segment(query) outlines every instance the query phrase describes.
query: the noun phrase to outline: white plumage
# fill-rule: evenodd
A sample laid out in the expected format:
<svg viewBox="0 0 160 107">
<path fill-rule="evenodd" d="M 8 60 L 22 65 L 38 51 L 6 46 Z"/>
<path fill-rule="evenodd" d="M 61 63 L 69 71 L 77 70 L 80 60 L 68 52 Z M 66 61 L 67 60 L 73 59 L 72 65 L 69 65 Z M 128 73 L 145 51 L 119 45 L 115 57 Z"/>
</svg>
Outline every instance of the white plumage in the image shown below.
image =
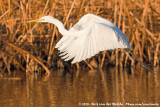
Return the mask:
<svg viewBox="0 0 160 107">
<path fill-rule="evenodd" d="M 68 31 L 73 32 L 75 32 L 83 30 L 85 31 L 81 34 L 74 35 L 72 36 L 64 35 L 61 39 L 56 45 L 56 49 L 57 47 L 59 51 L 62 52 L 62 59 L 65 59 L 65 61 L 69 60 L 73 58 L 75 59 L 71 62 L 74 63 L 79 62 L 86 59 L 91 57 L 97 54 L 101 51 L 113 49 L 122 48 L 130 48 L 130 46 L 128 42 L 128 39 L 126 38 L 124 33 L 122 33 L 120 29 L 116 27 L 113 23 L 101 17 L 91 14 L 87 14 L 80 19 L 78 23 L 77 23 Z"/>
<path fill-rule="evenodd" d="M 101 51 L 114 49 L 123 48 L 130 48 L 130 46 L 128 42 L 128 39 L 126 38 L 124 32 L 123 34 L 119 28 L 118 28 L 111 22 L 106 19 L 102 18 L 102 17 L 91 14 L 86 14 L 68 31 L 64 28 L 63 24 L 58 20 L 50 16 L 45 16 L 39 19 L 38 21 L 41 22 L 47 22 L 55 24 L 58 28 L 59 32 L 64 36 L 60 39 L 55 48 L 58 48 L 61 54 L 59 55 L 66 61 L 73 59 L 72 63 L 80 62 L 81 61 L 91 57 L 97 54 Z"/>
</svg>

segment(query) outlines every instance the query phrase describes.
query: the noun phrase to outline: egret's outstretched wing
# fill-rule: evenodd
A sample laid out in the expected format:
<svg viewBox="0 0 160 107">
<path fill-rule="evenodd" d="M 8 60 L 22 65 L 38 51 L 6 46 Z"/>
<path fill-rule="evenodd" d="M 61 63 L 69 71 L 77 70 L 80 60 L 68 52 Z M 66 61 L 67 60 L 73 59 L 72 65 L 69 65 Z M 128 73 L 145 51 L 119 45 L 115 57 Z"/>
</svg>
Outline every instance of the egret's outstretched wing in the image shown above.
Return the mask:
<svg viewBox="0 0 160 107">
<path fill-rule="evenodd" d="M 66 36 L 64 35 L 61 40 L 57 43 L 56 48 L 62 52 L 62 58 L 66 61 L 71 59 L 73 58 L 75 59 L 71 62 L 74 63 L 79 62 L 86 59 L 91 57 L 100 52 L 101 51 L 113 49 L 122 48 L 129 48 L 130 46 L 128 43 L 128 41 L 125 36 L 121 35 L 118 34 L 113 28 L 106 25 L 102 23 L 92 23 L 87 27 L 90 27 L 90 31 L 89 31 L 86 33 L 85 31 L 83 35 L 71 36 Z"/>
<path fill-rule="evenodd" d="M 94 17 L 90 18 L 91 17 L 90 14 L 88 18 L 88 15 L 87 18 L 82 17 L 78 23 L 73 26 L 70 30 L 72 32 L 74 32 L 84 30 L 84 32 L 83 33 L 72 36 L 64 35 L 61 39 L 56 45 L 56 47 L 62 53 L 59 55 L 63 57 L 61 58 L 66 60 L 65 61 L 69 60 L 73 58 L 75 59 L 71 62 L 74 63 L 79 62 L 93 56 L 101 51 L 113 49 L 122 48 L 128 48 L 131 46 L 128 44 L 128 40 L 122 32 L 112 23 L 111 22 L 100 17 Z M 85 32 L 84 28 L 85 29 L 87 30 Z"/>
</svg>

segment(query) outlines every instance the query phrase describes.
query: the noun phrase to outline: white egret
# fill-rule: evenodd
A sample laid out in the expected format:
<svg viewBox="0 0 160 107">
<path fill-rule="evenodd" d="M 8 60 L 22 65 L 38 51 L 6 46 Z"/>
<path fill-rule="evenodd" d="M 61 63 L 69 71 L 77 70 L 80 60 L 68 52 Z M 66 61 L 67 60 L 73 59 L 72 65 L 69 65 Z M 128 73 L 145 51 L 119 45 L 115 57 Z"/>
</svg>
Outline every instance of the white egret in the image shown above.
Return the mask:
<svg viewBox="0 0 160 107">
<path fill-rule="evenodd" d="M 40 18 L 40 19 L 28 21 L 29 22 L 46 22 L 54 24 L 58 27 L 59 32 L 63 35 L 64 35 L 59 41 L 56 45 L 55 47 L 56 49 L 57 47 L 61 54 L 59 55 L 66 61 L 73 59 L 72 64 L 84 60 L 93 56 L 97 54 L 101 51 L 115 49 L 121 48 L 125 49 L 131 53 L 141 65 L 148 69 L 149 69 L 146 65 L 142 64 L 134 55 L 129 48 L 131 48 L 130 44 L 128 43 L 129 41 L 126 37 L 124 33 L 122 33 L 120 29 L 111 22 L 110 21 L 99 16 L 98 16 L 91 14 L 87 14 L 80 18 L 80 19 L 70 30 L 66 30 L 64 27 L 63 23 L 56 19 L 51 16 L 45 16 Z"/>
</svg>

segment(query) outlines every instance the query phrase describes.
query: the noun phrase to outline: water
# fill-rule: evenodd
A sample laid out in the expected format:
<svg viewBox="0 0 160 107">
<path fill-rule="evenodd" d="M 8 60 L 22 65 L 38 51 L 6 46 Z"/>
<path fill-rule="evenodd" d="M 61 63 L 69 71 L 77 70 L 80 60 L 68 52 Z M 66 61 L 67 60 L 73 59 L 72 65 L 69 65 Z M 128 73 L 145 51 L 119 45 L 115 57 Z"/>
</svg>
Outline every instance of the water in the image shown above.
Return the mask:
<svg viewBox="0 0 160 107">
<path fill-rule="evenodd" d="M 19 77 L 13 78 L 10 77 L 6 78 L 0 78 L 0 107 L 77 107 L 82 106 L 91 107 L 95 107 L 98 105 L 102 107 L 106 106 L 110 107 L 111 106 L 122 107 L 139 105 L 143 105 L 145 107 L 144 104 L 148 104 L 147 106 L 149 107 L 157 105 L 160 105 L 160 72 L 153 73 L 149 73 L 143 70 L 139 71 L 139 70 L 136 71 L 134 70 L 129 73 L 127 70 L 123 71 L 117 71 L 114 69 L 108 69 L 110 70 L 96 71 L 83 71 L 85 70 L 77 71 L 65 71 L 61 70 L 53 71 L 52 72 L 50 77 L 41 77 L 37 75 L 31 75 L 27 76 L 23 75 L 19 75 Z"/>
</svg>

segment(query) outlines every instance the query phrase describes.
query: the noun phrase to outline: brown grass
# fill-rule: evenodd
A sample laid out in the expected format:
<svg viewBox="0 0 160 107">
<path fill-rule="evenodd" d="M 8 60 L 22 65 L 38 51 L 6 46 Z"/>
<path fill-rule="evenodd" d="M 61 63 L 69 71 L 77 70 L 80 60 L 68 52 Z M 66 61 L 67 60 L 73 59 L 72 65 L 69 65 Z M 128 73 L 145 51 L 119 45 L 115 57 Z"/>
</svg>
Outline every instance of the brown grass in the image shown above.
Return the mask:
<svg viewBox="0 0 160 107">
<path fill-rule="evenodd" d="M 130 39 L 130 44 L 134 53 L 142 62 L 147 64 L 150 63 L 154 67 L 159 66 L 160 44 L 160 0 L 99 0 L 88 0 L 90 1 L 84 0 L 48 0 L 47 1 L 41 0 L 28 0 L 28 2 L 25 0 L 8 0 L 4 1 L 0 0 L 0 42 L 0 50 L 1 70 L 3 71 L 7 70 L 9 72 L 14 69 L 24 70 L 27 69 L 30 62 L 32 60 L 40 64 L 42 68 L 49 72 L 48 68 L 61 67 L 68 66 L 72 68 L 81 67 L 84 62 L 79 64 L 72 65 L 68 62 L 67 64 L 62 61 L 58 56 L 58 52 L 54 47 L 57 42 L 62 36 L 54 25 L 37 23 L 31 24 L 26 23 L 27 20 L 40 18 L 42 16 L 46 15 L 50 15 L 62 21 L 67 29 L 71 28 L 79 19 L 82 16 L 87 13 L 92 13 L 103 17 L 111 21 L 121 29 L 126 35 Z M 94 58 L 88 59 L 85 62 L 91 69 L 93 64 L 89 64 L 91 61 L 101 67 L 101 68 L 110 64 L 111 63 L 118 67 L 129 66 L 137 65 L 137 63 L 125 50 L 119 49 L 120 50 L 106 51 L 95 56 Z M 31 68 L 30 71 L 34 71 Z M 29 55 L 29 57 L 26 56 Z"/>
</svg>

